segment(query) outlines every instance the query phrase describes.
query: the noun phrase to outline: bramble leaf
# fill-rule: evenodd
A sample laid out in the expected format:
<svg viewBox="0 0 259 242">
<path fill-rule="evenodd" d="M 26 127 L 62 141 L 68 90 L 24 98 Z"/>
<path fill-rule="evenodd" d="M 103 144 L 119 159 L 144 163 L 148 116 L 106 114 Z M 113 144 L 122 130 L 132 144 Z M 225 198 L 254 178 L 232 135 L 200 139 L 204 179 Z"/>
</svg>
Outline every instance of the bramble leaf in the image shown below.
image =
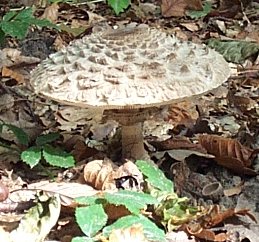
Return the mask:
<svg viewBox="0 0 259 242">
<path fill-rule="evenodd" d="M 73 156 L 63 150 L 62 150 L 59 148 L 53 147 L 49 145 L 44 145 L 43 150 L 43 156 L 46 161 L 47 162 L 51 165 L 59 167 L 66 168 L 72 167 L 75 165 L 75 161 Z"/>
</svg>

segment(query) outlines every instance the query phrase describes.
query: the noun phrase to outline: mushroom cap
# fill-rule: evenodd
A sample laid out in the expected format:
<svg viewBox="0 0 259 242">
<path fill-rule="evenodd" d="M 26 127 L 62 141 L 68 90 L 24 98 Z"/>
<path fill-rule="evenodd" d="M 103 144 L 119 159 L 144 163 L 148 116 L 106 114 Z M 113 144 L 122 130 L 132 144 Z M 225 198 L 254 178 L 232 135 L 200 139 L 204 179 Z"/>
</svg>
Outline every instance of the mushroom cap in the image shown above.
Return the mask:
<svg viewBox="0 0 259 242">
<path fill-rule="evenodd" d="M 92 107 L 106 109 L 130 109 L 164 105 L 178 101 L 188 97 L 205 93 L 219 86 L 226 81 L 230 74 L 230 69 L 228 64 L 220 54 L 204 45 L 181 41 L 175 37 L 159 29 L 141 25 L 130 24 L 120 28 L 95 31 L 91 34 L 73 42 L 68 46 L 60 51 L 51 55 L 34 69 L 31 76 L 31 84 L 35 92 L 62 103 L 85 107 Z"/>
</svg>

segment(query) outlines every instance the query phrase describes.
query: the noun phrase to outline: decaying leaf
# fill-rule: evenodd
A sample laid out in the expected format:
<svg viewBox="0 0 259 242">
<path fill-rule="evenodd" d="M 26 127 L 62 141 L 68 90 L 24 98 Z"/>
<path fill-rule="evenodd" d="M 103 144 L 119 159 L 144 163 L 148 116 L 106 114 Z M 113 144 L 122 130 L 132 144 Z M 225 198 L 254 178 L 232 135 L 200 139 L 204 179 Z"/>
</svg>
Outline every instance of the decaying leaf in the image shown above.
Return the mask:
<svg viewBox="0 0 259 242">
<path fill-rule="evenodd" d="M 3 67 L 2 70 L 2 76 L 6 77 L 10 77 L 17 81 L 17 83 L 21 84 L 22 83 L 23 83 L 25 78 L 24 77 L 23 75 L 17 72 L 16 71 L 6 67 Z"/>
<path fill-rule="evenodd" d="M 255 155 L 259 150 L 254 150 L 244 146 L 240 144 L 237 140 L 226 138 L 220 136 L 214 135 L 199 135 L 199 143 L 211 154 L 215 155 L 215 159 L 218 164 L 228 168 L 238 173 L 252 175 L 256 175 L 256 172 L 250 168 Z"/>
<path fill-rule="evenodd" d="M 106 159 L 104 160 L 95 160 L 87 163 L 84 169 L 84 177 L 85 181 L 96 189 L 101 190 L 117 190 L 117 188 L 129 189 L 133 189 L 139 190 L 143 180 L 142 174 L 141 173 L 133 162 L 129 161 L 123 165 L 119 167 L 110 160 Z"/>
<path fill-rule="evenodd" d="M 107 159 L 108 160 L 95 160 L 90 162 L 85 165 L 84 170 L 84 178 L 86 182 L 87 183 L 92 186 L 96 189 L 101 190 L 115 190 L 116 188 L 115 183 L 113 179 L 113 173 L 116 168 L 117 170 L 117 167 L 112 161 Z"/>
<path fill-rule="evenodd" d="M 109 204 L 106 204 L 104 209 L 105 209 L 106 214 L 107 214 L 110 221 L 112 221 L 117 220 L 117 219 L 131 214 L 131 212 L 123 205 L 118 205 L 107 203 Z"/>
<path fill-rule="evenodd" d="M 195 151 L 206 154 L 206 149 L 204 148 L 199 144 L 195 144 L 193 143 L 188 139 L 184 137 L 178 137 L 176 138 L 172 137 L 168 139 L 163 141 L 157 141 L 155 140 L 150 142 L 157 150 L 162 151 L 176 149 L 183 149 Z"/>
<path fill-rule="evenodd" d="M 162 14 L 165 17 L 178 17 L 185 16 L 185 10 L 189 9 L 190 10 L 202 10 L 202 4 L 200 0 L 162 0 L 161 8 Z"/>
<path fill-rule="evenodd" d="M 223 211 L 221 211 L 219 205 L 213 205 L 203 210 L 199 218 L 194 221 L 194 220 L 188 224 L 183 225 L 181 229 L 188 233 L 189 234 L 202 239 L 206 239 L 208 241 L 225 241 L 229 238 L 228 237 L 226 233 L 223 233 L 215 234 L 215 232 L 209 229 L 217 225 L 222 222 L 228 218 L 235 216 L 247 216 L 251 219 L 256 222 L 256 220 L 254 216 L 250 213 L 248 209 L 244 209 L 240 210 L 230 209 Z"/>
<path fill-rule="evenodd" d="M 122 229 L 117 229 L 112 231 L 109 237 L 109 242 L 148 242 L 148 241 L 145 236 L 143 231 L 143 227 L 141 225 L 137 224 L 128 228 Z"/>
<path fill-rule="evenodd" d="M 59 7 L 58 3 L 54 3 L 45 8 L 43 15 L 42 14 L 41 19 L 47 19 L 51 21 L 52 22 L 56 22 L 56 21 L 58 18 L 58 13 Z"/>
<path fill-rule="evenodd" d="M 199 116 L 194 104 L 190 101 L 184 101 L 177 104 L 170 105 L 168 108 L 167 115 L 164 119 L 175 125 L 179 124 L 183 124 L 187 126 L 193 125 L 195 121 Z"/>
<path fill-rule="evenodd" d="M 210 17 L 220 16 L 226 18 L 233 18 L 237 16 L 239 14 L 241 14 L 245 7 L 246 8 L 251 2 L 251 0 L 221 0 L 219 9 L 216 10 L 211 12 Z"/>
</svg>

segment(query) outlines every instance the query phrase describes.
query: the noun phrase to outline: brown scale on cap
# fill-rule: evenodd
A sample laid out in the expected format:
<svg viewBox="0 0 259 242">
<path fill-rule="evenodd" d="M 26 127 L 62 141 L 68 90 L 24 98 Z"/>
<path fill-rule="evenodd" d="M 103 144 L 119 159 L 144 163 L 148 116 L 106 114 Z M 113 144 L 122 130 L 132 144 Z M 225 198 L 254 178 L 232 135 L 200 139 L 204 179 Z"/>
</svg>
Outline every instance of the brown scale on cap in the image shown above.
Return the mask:
<svg viewBox="0 0 259 242">
<path fill-rule="evenodd" d="M 180 101 L 188 97 L 200 95 L 218 87 L 230 76 L 230 69 L 222 56 L 215 51 L 204 46 L 188 42 L 183 42 L 161 30 L 143 25 L 130 24 L 115 30 L 111 29 L 96 31 L 80 40 L 77 40 L 67 47 L 46 59 L 32 72 L 31 83 L 36 93 L 62 103 L 89 108 L 97 108 L 108 111 L 104 112 L 109 118 L 117 120 L 122 126 L 122 143 L 123 157 L 139 159 L 145 154 L 143 143 L 142 124 L 149 114 L 161 106 Z"/>
</svg>

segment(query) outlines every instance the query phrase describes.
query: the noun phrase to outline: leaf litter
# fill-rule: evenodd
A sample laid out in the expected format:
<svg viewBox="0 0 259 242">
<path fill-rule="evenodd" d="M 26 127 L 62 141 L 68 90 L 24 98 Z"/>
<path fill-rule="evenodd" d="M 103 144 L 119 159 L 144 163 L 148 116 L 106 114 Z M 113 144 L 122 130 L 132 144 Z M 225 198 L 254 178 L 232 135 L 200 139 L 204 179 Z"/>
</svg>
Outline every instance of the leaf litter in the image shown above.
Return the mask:
<svg viewBox="0 0 259 242">
<path fill-rule="evenodd" d="M 20 189 L 27 183 L 28 188 L 52 192 L 52 196 L 63 191 L 70 199 L 84 194 L 92 196 L 95 191 L 87 188 L 82 177 L 91 176 L 103 186 L 106 178 L 110 176 L 113 183 L 117 178 L 121 183 L 125 177 L 132 178 L 132 173 L 115 174 L 113 168 L 103 173 L 85 175 L 84 170 L 88 166 L 93 169 L 92 160 L 100 160 L 99 169 L 106 169 L 102 164 L 107 154 L 93 147 L 89 148 L 84 139 L 88 138 L 101 140 L 100 146 L 109 146 L 107 136 L 112 135 L 115 143 L 120 137 L 117 125 L 104 126 L 99 114 L 70 108 L 35 96 L 28 91 L 30 72 L 37 63 L 53 52 L 67 45 L 69 41 L 87 34 L 98 21 L 106 21 L 115 24 L 125 21 L 147 22 L 152 25 L 161 26 L 171 33 L 182 39 L 207 44 L 220 52 L 230 62 L 235 71 L 225 87 L 226 94 L 221 96 L 216 93 L 210 93 L 195 102 L 170 107 L 164 111 L 162 117 L 153 117 L 150 123 L 146 122 L 147 148 L 155 161 L 168 177 L 172 178 L 179 197 L 186 196 L 195 204 L 202 205 L 208 209 L 201 212 L 201 217 L 197 217 L 190 223 L 183 223 L 182 230 L 197 238 L 205 238 L 211 241 L 235 241 L 231 233 L 238 233 L 239 241 L 246 239 L 252 242 L 257 241 L 258 226 L 242 218 L 238 230 L 226 218 L 238 215 L 247 215 L 251 220 L 259 219 L 259 215 L 256 207 L 259 201 L 257 179 L 259 167 L 257 151 L 259 146 L 258 131 L 259 108 L 258 103 L 258 48 L 259 44 L 258 33 L 258 19 L 259 5 L 258 1 L 207 1 L 212 3 L 212 10 L 208 7 L 206 1 L 181 1 L 167 0 L 160 3 L 148 0 L 149 8 L 156 13 L 143 9 L 142 3 L 133 1 L 131 7 L 116 17 L 104 4 L 98 3 L 77 5 L 68 3 L 54 3 L 36 11 L 36 15 L 48 19 L 61 26 L 61 31 L 32 28 L 24 42 L 8 36 L 0 53 L 1 86 L 0 119 L 6 123 L 20 127 L 28 133 L 30 142 L 34 140 L 42 133 L 60 132 L 62 139 L 57 142 L 75 155 L 77 163 L 76 168 L 65 171 L 57 171 L 56 176 L 57 183 L 53 183 L 47 175 L 40 175 L 39 170 L 30 170 L 20 163 L 20 157 L 1 146 L 1 179 L 9 191 Z M 126 230 L 115 231 L 109 236 L 109 241 L 121 241 L 127 237 L 136 237 L 146 242 L 142 227 L 134 226 Z M 202 192 L 205 186 L 214 183 L 220 183 L 225 192 L 220 196 L 204 197 Z M 6 129 L 1 132 L 1 143 L 15 147 L 18 143 L 13 132 Z M 69 234 L 62 232 L 62 236 L 76 236 L 79 231 L 75 229 Z M 189 240 L 178 231 L 171 238 L 176 237 L 175 241 L 183 237 Z M 57 209 L 55 213 L 68 213 L 68 203 L 61 212 Z M 175 142 L 175 138 L 183 137 L 188 141 Z M 45 48 L 40 48 L 36 41 L 43 41 Z M 38 175 L 29 178 L 27 170 Z M 48 183 L 50 186 L 33 185 L 38 183 Z M 9 218 L 13 217 L 11 212 L 4 217 Z M 57 201 L 50 201 L 48 207 Z M 7 5 L 13 9 L 11 1 Z M 115 164 L 116 170 L 121 164 Z M 74 222 L 68 219 L 70 226 Z M 218 226 L 224 221 L 224 227 Z M 1 232 L 1 236 L 10 236 Z M 44 236 L 50 232 L 49 227 Z M 11 176 L 8 171 L 14 170 Z M 2 16 L 8 10 L 3 10 Z M 248 228 L 244 226 L 248 222 Z"/>
</svg>

